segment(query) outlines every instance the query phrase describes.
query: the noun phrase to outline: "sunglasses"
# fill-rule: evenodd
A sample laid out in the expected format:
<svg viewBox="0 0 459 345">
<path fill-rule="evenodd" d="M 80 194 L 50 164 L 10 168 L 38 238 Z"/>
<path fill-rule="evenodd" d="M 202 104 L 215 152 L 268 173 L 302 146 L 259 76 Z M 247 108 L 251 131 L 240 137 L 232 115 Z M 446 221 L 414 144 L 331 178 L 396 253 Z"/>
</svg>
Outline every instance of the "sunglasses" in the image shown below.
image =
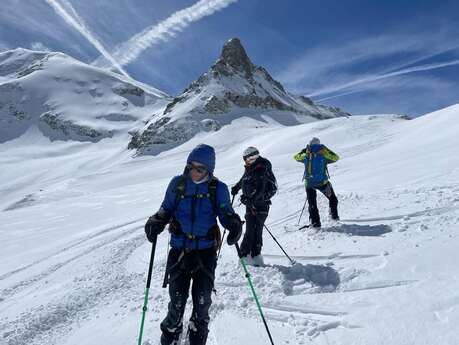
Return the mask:
<svg viewBox="0 0 459 345">
<path fill-rule="evenodd" d="M 249 156 L 243 157 L 244 161 L 249 164 L 253 163 L 258 157 L 258 155 L 251 155 Z"/>
<path fill-rule="evenodd" d="M 208 171 L 206 166 L 202 165 L 188 164 L 187 166 L 190 171 L 194 170 L 195 171 L 200 174 L 204 174 Z"/>
</svg>

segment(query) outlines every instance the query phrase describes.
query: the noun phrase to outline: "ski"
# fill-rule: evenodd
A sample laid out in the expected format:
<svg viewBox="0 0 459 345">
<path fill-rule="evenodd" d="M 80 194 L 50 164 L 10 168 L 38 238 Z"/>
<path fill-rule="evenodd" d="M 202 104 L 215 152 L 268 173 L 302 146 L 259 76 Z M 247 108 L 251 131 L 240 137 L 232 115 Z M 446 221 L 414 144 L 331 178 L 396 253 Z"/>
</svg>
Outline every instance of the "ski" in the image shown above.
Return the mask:
<svg viewBox="0 0 459 345">
<path fill-rule="evenodd" d="M 311 224 L 307 224 L 300 227 L 296 226 L 293 225 L 293 226 L 284 225 L 284 231 L 288 233 L 300 231 L 306 229 L 311 228 Z"/>
</svg>

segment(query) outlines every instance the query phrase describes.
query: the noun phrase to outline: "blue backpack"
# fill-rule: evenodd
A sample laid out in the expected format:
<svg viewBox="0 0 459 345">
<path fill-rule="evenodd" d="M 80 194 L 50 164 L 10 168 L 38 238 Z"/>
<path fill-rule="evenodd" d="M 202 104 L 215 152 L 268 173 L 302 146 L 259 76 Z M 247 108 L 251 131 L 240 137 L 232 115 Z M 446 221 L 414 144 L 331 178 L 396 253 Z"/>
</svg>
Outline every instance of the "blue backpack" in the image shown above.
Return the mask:
<svg viewBox="0 0 459 345">
<path fill-rule="evenodd" d="M 322 154 L 318 153 L 322 147 L 320 145 L 318 148 L 314 147 L 311 151 L 311 147 L 308 151 L 304 160 L 305 168 L 304 178 L 308 187 L 314 187 L 322 185 L 329 179 L 327 168 L 327 160 Z"/>
</svg>

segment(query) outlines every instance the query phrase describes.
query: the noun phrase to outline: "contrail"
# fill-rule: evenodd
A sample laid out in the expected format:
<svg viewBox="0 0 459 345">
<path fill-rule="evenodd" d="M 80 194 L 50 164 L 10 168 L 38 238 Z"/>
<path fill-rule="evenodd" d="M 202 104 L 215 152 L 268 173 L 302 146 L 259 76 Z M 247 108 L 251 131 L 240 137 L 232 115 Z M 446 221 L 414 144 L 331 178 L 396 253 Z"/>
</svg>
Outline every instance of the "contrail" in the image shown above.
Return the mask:
<svg viewBox="0 0 459 345">
<path fill-rule="evenodd" d="M 162 42 L 166 42 L 180 32 L 184 31 L 190 24 L 225 8 L 239 0 L 201 0 L 189 7 L 176 12 L 166 19 L 155 25 L 150 26 L 127 41 L 118 46 L 112 54 L 120 64 L 124 66 L 137 59 L 142 52 L 153 45 Z M 96 60 L 95 63 L 101 62 Z"/>
<path fill-rule="evenodd" d="M 434 63 L 411 67 L 388 73 L 380 75 L 376 75 L 363 78 L 344 84 L 332 87 L 326 88 L 307 95 L 310 97 L 315 97 L 328 94 L 361 84 L 372 82 L 392 77 L 416 72 L 425 71 L 457 65 L 459 65 L 459 59 L 450 61 Z M 354 92 L 351 91 L 349 92 L 330 96 L 319 99 L 318 101 L 322 101 L 331 99 L 343 96 Z"/>
<path fill-rule="evenodd" d="M 72 12 L 73 16 L 56 0 L 45 0 L 54 10 L 59 16 L 63 18 L 65 22 L 74 28 L 86 38 L 120 73 L 127 77 L 130 77 L 127 73 L 108 51 L 104 47 L 98 39 L 91 32 L 87 26 L 82 19 L 77 13 L 69 2 L 65 0 L 63 1 L 67 7 Z"/>
</svg>

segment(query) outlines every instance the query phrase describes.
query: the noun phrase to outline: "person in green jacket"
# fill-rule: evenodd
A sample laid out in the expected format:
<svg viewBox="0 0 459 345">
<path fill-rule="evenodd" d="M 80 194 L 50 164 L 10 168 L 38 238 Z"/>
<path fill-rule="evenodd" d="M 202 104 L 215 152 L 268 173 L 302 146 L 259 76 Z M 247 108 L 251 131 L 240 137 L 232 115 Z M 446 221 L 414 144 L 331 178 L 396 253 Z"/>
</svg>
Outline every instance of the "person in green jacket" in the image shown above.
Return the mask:
<svg viewBox="0 0 459 345">
<path fill-rule="evenodd" d="M 320 228 L 321 224 L 319 212 L 317 206 L 317 190 L 323 193 L 329 200 L 330 213 L 332 220 L 339 220 L 338 209 L 338 200 L 333 189 L 332 185 L 329 180 L 327 165 L 335 162 L 339 160 L 339 156 L 322 144 L 318 138 L 314 137 L 306 148 L 293 156 L 295 160 L 304 164 L 305 166 L 304 179 L 308 203 L 309 217 L 311 222 L 311 226 L 315 228 Z"/>
</svg>

